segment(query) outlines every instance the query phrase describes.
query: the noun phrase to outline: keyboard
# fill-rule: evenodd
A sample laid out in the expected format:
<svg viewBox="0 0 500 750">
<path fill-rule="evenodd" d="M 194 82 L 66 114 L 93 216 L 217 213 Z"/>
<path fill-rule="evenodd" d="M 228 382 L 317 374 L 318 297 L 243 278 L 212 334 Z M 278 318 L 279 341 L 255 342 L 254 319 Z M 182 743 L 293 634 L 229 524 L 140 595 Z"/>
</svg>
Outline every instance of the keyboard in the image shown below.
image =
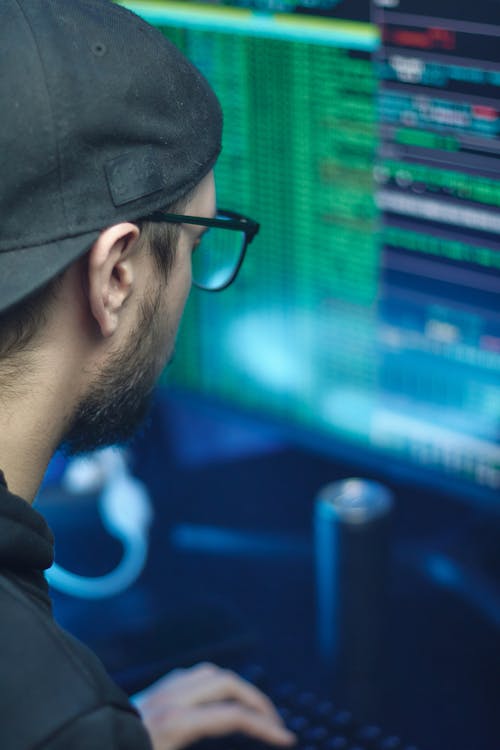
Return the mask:
<svg viewBox="0 0 500 750">
<path fill-rule="evenodd" d="M 419 750 L 416 745 L 406 743 L 398 736 L 385 732 L 378 725 L 360 723 L 350 711 L 337 705 L 332 701 L 322 698 L 313 692 L 301 690 L 294 685 L 286 684 L 267 691 L 274 703 L 288 728 L 298 736 L 298 749 L 303 750 Z"/>
<path fill-rule="evenodd" d="M 350 711 L 310 691 L 306 691 L 291 683 L 270 685 L 263 678 L 264 673 L 257 666 L 243 670 L 243 676 L 261 688 L 273 701 L 288 728 L 298 736 L 297 750 L 423 750 L 413 744 L 404 742 L 399 736 L 385 732 L 382 728 L 374 724 L 367 724 L 357 721 Z M 206 740 L 196 744 L 196 749 L 202 750 L 262 750 L 269 747 L 260 742 L 239 735 L 219 740 Z"/>
</svg>

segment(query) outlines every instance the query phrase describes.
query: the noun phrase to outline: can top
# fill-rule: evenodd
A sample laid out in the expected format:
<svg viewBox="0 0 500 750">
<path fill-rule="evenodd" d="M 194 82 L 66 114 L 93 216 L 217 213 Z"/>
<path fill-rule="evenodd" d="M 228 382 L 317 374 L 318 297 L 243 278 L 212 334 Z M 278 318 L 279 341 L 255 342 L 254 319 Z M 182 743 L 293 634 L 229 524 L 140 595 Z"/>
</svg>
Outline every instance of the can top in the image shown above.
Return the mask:
<svg viewBox="0 0 500 750">
<path fill-rule="evenodd" d="M 325 517 L 335 517 L 339 520 L 353 524 L 361 524 L 369 522 L 388 514 L 391 510 L 393 505 L 393 499 L 392 492 L 384 485 L 375 481 L 358 478 L 350 478 L 331 483 L 323 487 L 318 494 L 317 499 L 316 512 Z"/>
</svg>

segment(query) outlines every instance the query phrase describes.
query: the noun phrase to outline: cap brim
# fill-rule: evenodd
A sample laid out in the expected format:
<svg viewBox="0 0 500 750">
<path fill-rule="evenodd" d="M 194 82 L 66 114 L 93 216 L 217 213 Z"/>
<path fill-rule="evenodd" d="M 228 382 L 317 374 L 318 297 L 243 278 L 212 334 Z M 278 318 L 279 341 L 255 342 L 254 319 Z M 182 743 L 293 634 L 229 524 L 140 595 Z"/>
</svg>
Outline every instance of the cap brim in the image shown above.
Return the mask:
<svg viewBox="0 0 500 750">
<path fill-rule="evenodd" d="M 4 311 L 44 285 L 62 271 L 90 248 L 99 235 L 99 230 L 72 237 L 67 238 L 39 246 L 0 252 L 0 313 Z"/>
</svg>

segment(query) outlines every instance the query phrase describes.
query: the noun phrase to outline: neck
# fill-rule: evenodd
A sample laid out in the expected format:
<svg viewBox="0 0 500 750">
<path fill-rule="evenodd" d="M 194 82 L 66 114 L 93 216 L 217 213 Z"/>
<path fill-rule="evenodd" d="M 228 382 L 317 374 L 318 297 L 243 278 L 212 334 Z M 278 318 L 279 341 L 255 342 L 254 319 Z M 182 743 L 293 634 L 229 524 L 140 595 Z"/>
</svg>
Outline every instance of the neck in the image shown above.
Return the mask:
<svg viewBox="0 0 500 750">
<path fill-rule="evenodd" d="M 6 387 L 0 379 L 0 468 L 4 474 L 9 490 L 29 502 L 33 502 L 51 457 L 61 441 L 67 425 L 68 414 L 63 411 L 62 405 L 74 403 L 75 393 L 71 394 L 71 381 L 63 366 L 60 370 L 52 357 L 43 365 L 38 361 L 36 368 L 37 375 L 36 379 L 21 375 L 17 382 Z"/>
<path fill-rule="evenodd" d="M 51 454 L 41 450 L 37 450 L 37 446 L 16 445 L 14 437 L 12 447 L 19 449 L 19 453 L 9 450 L 10 446 L 4 444 L 3 438 L 0 442 L 0 452 L 2 469 L 9 491 L 21 497 L 30 503 L 34 500 L 49 462 Z"/>
</svg>

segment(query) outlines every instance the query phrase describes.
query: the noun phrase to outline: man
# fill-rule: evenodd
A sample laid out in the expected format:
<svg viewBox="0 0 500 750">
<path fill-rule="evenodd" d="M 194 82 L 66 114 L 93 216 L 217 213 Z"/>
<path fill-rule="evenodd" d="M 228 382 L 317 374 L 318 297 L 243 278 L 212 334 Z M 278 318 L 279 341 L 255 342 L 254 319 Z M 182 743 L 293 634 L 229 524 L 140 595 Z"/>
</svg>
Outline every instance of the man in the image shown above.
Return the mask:
<svg viewBox="0 0 500 750">
<path fill-rule="evenodd" d="M 222 120 L 218 102 L 205 80 L 162 35 L 132 14 L 106 0 L 1 0 L 0 151 L 0 502 L 0 743 L 1 750 L 139 749 L 174 750 L 201 738 L 239 731 L 280 746 L 294 742 L 266 697 L 235 675 L 207 664 L 169 675 L 135 698 L 143 721 L 119 688 L 113 684 L 94 655 L 54 623 L 43 572 L 53 560 L 53 538 L 44 520 L 31 506 L 52 452 L 63 442 L 74 452 L 125 439 L 143 415 L 157 375 L 171 355 L 179 322 L 191 282 L 191 256 L 215 213 L 215 190 L 212 170 L 220 149 Z M 249 240 L 249 221 L 233 219 Z"/>
</svg>

